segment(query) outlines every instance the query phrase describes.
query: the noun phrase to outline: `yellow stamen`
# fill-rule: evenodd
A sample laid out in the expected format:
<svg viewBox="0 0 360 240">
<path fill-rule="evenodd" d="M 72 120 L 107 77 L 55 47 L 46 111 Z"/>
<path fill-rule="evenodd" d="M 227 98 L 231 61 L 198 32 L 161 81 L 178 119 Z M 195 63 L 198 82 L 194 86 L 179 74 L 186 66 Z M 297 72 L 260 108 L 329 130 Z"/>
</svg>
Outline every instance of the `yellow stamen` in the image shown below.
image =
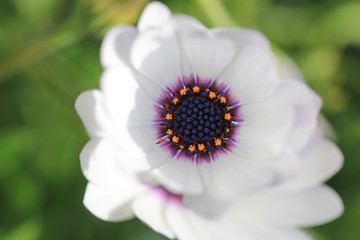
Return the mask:
<svg viewBox="0 0 360 240">
<path fill-rule="evenodd" d="M 185 146 L 179 145 L 179 146 L 182 150 L 184 147 Z"/>
<path fill-rule="evenodd" d="M 216 97 L 216 94 L 214 92 L 210 91 L 209 95 L 210 99 L 212 99 Z"/>
<path fill-rule="evenodd" d="M 179 141 L 179 137 L 175 136 L 173 136 L 172 139 L 173 142 L 176 143 Z"/>
<path fill-rule="evenodd" d="M 229 110 L 231 109 L 227 106 L 226 109 Z"/>
<path fill-rule="evenodd" d="M 216 139 L 215 141 L 215 145 L 218 146 L 220 146 L 222 142 L 220 139 Z"/>
<path fill-rule="evenodd" d="M 178 98 L 174 98 L 172 102 L 174 102 L 172 103 L 176 105 L 179 101 L 179 99 Z"/>
<path fill-rule="evenodd" d="M 195 146 L 194 145 L 190 145 L 188 148 L 189 151 L 191 152 L 195 151 Z"/>
<path fill-rule="evenodd" d="M 205 145 L 203 144 L 198 144 L 198 149 L 201 151 L 205 150 Z"/>
<path fill-rule="evenodd" d="M 225 121 L 226 120 L 230 120 L 231 118 L 231 114 L 230 113 L 226 113 L 224 116 Z"/>
<path fill-rule="evenodd" d="M 173 118 L 172 115 L 173 114 L 167 113 L 166 118 L 166 120 L 171 120 Z"/>
<path fill-rule="evenodd" d="M 167 132 L 168 135 L 172 135 L 173 133 L 174 132 L 170 129 L 168 129 Z"/>
<path fill-rule="evenodd" d="M 222 103 L 226 103 L 226 99 L 223 95 L 220 99 L 221 104 Z"/>
<path fill-rule="evenodd" d="M 181 96 L 186 95 L 186 93 L 188 89 L 181 89 L 180 91 L 180 95 L 183 95 Z"/>
<path fill-rule="evenodd" d="M 230 131 L 230 129 L 226 128 L 226 133 L 229 133 Z"/>
<path fill-rule="evenodd" d="M 201 90 L 200 89 L 198 86 L 194 86 L 193 88 L 193 92 L 196 93 L 197 93 Z"/>
<path fill-rule="evenodd" d="M 209 92 L 211 90 L 207 89 L 205 91 Z"/>
</svg>

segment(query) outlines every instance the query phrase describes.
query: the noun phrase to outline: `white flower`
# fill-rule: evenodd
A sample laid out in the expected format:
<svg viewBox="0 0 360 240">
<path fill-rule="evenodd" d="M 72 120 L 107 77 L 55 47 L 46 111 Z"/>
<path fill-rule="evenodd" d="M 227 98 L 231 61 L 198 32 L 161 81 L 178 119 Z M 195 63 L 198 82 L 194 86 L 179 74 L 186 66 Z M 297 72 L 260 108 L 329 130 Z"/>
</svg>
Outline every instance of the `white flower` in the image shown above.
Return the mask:
<svg viewBox="0 0 360 240">
<path fill-rule="evenodd" d="M 152 2 L 145 9 L 136 28 L 132 26 L 122 26 L 114 28 L 106 35 L 101 48 L 101 60 L 104 70 L 100 83 L 101 90 L 86 91 L 77 98 L 75 106 L 91 139 L 84 148 L 80 156 L 82 169 L 89 182 L 86 192 L 84 202 L 90 211 L 100 218 L 111 221 L 118 221 L 131 218 L 134 214 L 156 230 L 171 238 L 187 239 L 308 239 L 307 235 L 295 228 L 323 223 L 338 216 L 342 210 L 341 201 L 333 191 L 320 184 L 341 169 L 342 155 L 335 145 L 326 140 L 316 132 L 321 100 L 303 81 L 284 79 L 280 76 L 267 39 L 255 30 L 236 28 L 221 28 L 209 30 L 196 20 L 188 16 L 174 15 L 161 3 Z"/>
<path fill-rule="evenodd" d="M 300 240 L 311 239 L 306 233 L 296 228 L 312 226 L 326 222 L 339 216 L 343 209 L 342 202 L 334 191 L 321 183 L 336 173 L 342 162 L 342 155 L 334 145 L 328 141 L 323 139 L 313 138 L 299 154 L 301 168 L 296 176 L 274 187 L 269 187 L 237 198 L 224 214 L 210 217 L 185 205 L 186 196 L 178 195 L 169 192 L 161 186 L 151 186 L 135 178 L 119 167 L 112 156 L 117 154 L 113 144 L 105 140 L 91 141 L 87 144 L 81 154 L 82 166 L 85 175 L 90 182 L 87 187 L 84 199 L 85 206 L 96 216 L 106 221 L 122 221 L 136 216 L 156 231 L 172 239 L 176 238 L 180 240 L 273 240 Z M 214 207 L 209 202 L 206 195 L 201 199 L 190 199 L 203 208 Z"/>
<path fill-rule="evenodd" d="M 101 48 L 101 61 L 105 70 L 101 77 L 100 85 L 101 91 L 95 90 L 88 91 L 79 96 L 75 106 L 89 134 L 92 139 L 105 139 L 113 143 L 118 150 L 116 154 L 120 164 L 131 172 L 150 174 L 170 191 L 181 194 L 200 194 L 208 190 L 224 196 L 230 196 L 275 183 L 280 180 L 278 171 L 282 164 L 291 164 L 275 161 L 279 156 L 293 151 L 287 145 L 287 138 L 293 123 L 293 110 L 278 92 L 280 83 L 275 64 L 267 39 L 255 30 L 224 28 L 209 30 L 196 20 L 188 16 L 174 15 L 161 3 L 155 2 L 149 4 L 142 14 L 137 28 L 130 26 L 115 27 L 106 35 Z M 312 119 L 316 117 L 320 104 L 305 101 Z M 308 134 L 300 130 L 301 139 L 306 139 Z M 296 172 L 295 163 L 293 168 L 286 172 Z M 296 159 L 289 159 L 290 163 Z"/>
</svg>

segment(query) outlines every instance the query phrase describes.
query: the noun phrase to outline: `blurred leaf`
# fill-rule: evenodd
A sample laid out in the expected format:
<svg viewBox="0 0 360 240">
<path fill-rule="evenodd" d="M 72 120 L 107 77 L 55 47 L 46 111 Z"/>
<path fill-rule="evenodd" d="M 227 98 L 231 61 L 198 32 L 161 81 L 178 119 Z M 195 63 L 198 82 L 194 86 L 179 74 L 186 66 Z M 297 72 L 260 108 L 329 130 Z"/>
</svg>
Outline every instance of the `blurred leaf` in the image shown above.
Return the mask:
<svg viewBox="0 0 360 240">
<path fill-rule="evenodd" d="M 134 24 L 138 18 L 141 12 L 145 6 L 150 0 L 104 0 L 100 1 L 96 0 L 88 0 L 89 5 L 93 16 L 92 25 L 95 30 L 96 28 L 101 37 L 107 29 L 115 25 L 122 24 Z"/>
<path fill-rule="evenodd" d="M 344 46 L 348 44 L 360 44 L 360 1 L 354 1 L 352 2 L 344 3 L 334 8 L 330 11 L 326 11 L 324 15 L 314 24 L 307 40 L 307 43 L 312 44 L 329 43 L 333 43 L 340 46 Z"/>
<path fill-rule="evenodd" d="M 27 128 L 9 128 L 1 131 L 0 140 L 0 179 L 4 179 L 12 176 L 20 172 L 21 170 L 21 163 L 22 157 L 26 155 L 30 155 L 35 149 L 38 140 L 36 133 Z"/>
<path fill-rule="evenodd" d="M 24 0 L 12 0 L 17 10 L 18 15 L 20 15 L 22 20 L 22 21 L 26 22 L 28 27 L 32 26 L 32 27 L 40 24 L 43 25 L 44 23 L 48 23 L 50 21 L 54 18 L 54 14 L 58 8 L 61 2 L 58 0 L 30 0 L 32 1 Z"/>
<path fill-rule="evenodd" d="M 41 226 L 39 222 L 34 220 L 28 220 L 14 228 L 12 231 L 3 237 L 0 238 L 0 240 L 35 240 L 39 239 L 41 232 Z"/>
<path fill-rule="evenodd" d="M 300 59 L 300 67 L 303 71 L 304 76 L 306 80 L 316 91 L 320 93 L 324 99 L 324 106 L 325 110 L 334 111 L 340 111 L 344 109 L 347 103 L 347 99 L 346 95 L 343 91 L 341 86 L 343 77 L 340 71 L 341 55 L 340 51 L 338 49 L 331 46 L 322 46 L 322 47 L 311 49 L 305 52 Z"/>
</svg>

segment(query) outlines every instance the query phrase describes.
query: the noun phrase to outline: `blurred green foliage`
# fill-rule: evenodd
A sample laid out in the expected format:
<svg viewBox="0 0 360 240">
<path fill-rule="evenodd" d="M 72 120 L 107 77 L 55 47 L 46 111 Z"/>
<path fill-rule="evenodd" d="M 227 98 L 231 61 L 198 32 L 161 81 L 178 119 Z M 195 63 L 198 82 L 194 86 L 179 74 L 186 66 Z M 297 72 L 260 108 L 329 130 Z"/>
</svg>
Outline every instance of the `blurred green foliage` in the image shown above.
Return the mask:
<svg viewBox="0 0 360 240">
<path fill-rule="evenodd" d="M 88 138 L 73 108 L 74 98 L 84 90 L 98 87 L 98 80 L 102 70 L 99 63 L 99 47 L 105 31 L 116 24 L 135 24 L 138 17 L 147 0 L 1 0 L 0 5 L 0 201 L 0 240 L 113 239 L 129 240 L 138 239 L 165 239 L 136 220 L 132 220 L 121 224 L 103 222 L 90 214 L 81 204 L 86 183 L 79 166 L 78 155 Z M 360 200 L 359 181 L 360 163 L 357 159 L 360 154 L 360 79 L 360 2 L 347 0 L 168 0 L 164 1 L 174 12 L 193 15 L 210 27 L 225 25 L 238 25 L 258 28 L 271 40 L 275 48 L 292 58 L 300 66 L 306 81 L 325 98 L 323 112 L 337 131 L 337 142 L 343 150 L 346 161 L 344 169 L 329 182 L 343 197 L 346 209 L 344 215 L 331 223 L 308 230 L 319 240 L 335 239 L 348 240 L 360 239 Z"/>
</svg>

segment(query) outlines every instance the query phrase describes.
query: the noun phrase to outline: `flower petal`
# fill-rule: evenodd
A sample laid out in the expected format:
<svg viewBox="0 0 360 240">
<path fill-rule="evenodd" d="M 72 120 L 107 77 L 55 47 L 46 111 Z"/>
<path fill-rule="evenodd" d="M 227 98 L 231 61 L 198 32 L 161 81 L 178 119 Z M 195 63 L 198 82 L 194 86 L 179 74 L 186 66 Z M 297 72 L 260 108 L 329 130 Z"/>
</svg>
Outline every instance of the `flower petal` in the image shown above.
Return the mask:
<svg viewBox="0 0 360 240">
<path fill-rule="evenodd" d="M 143 75 L 164 89 L 174 84 L 181 75 L 181 55 L 176 35 L 173 29 L 168 24 L 160 29 L 150 29 L 137 37 L 133 44 L 130 55 L 131 61 L 135 69 Z"/>
<path fill-rule="evenodd" d="M 322 183 L 326 181 L 341 169 L 343 162 L 343 156 L 341 152 L 337 146 L 331 142 L 325 139 L 314 139 L 308 143 L 307 147 L 300 153 L 299 160 L 300 168 L 298 174 L 293 178 L 273 189 L 272 191 L 279 191 L 284 192 L 293 191 L 297 191 L 313 187 Z"/>
<path fill-rule="evenodd" d="M 178 194 L 199 194 L 203 191 L 203 187 L 195 163 L 187 159 L 178 158 L 174 158 L 155 169 L 154 168 L 153 176 L 164 186 L 171 191 Z"/>
<path fill-rule="evenodd" d="M 312 238 L 304 231 L 292 228 L 276 227 L 268 225 L 258 224 L 254 225 L 248 225 L 243 227 L 248 234 L 250 235 L 252 240 L 312 240 Z"/>
<path fill-rule="evenodd" d="M 129 50 L 131 47 L 131 45 L 138 33 L 137 29 L 133 26 L 127 25 L 121 25 L 123 26 L 118 26 L 111 29 L 107 32 L 105 36 L 101 45 L 100 54 L 100 60 L 103 67 L 106 68 L 111 66 L 115 66 L 119 64 L 123 64 L 130 65 L 129 58 Z"/>
<path fill-rule="evenodd" d="M 118 67 L 106 69 L 102 75 L 100 85 L 105 95 L 106 107 L 118 126 L 142 126 L 140 125 L 151 126 L 155 113 L 154 103 L 143 90 L 136 81 L 132 71 L 127 67 L 120 65 Z"/>
<path fill-rule="evenodd" d="M 278 86 L 280 81 L 277 73 L 276 64 L 270 52 L 266 49 L 251 45 L 242 50 L 234 59 L 231 63 L 217 79 L 221 82 L 227 83 L 235 97 L 241 104 L 245 104 L 250 103 L 268 98 Z"/>
<path fill-rule="evenodd" d="M 269 159 L 278 155 L 283 149 L 285 145 L 285 141 L 293 121 L 293 112 L 292 110 L 284 99 L 277 95 L 275 95 L 265 100 L 260 102 L 241 105 L 240 110 L 240 116 L 242 120 L 240 123 L 239 130 L 235 134 L 234 138 L 236 139 L 235 144 L 237 146 L 232 149 L 236 154 L 242 157 L 246 157 L 252 159 Z"/>
<path fill-rule="evenodd" d="M 107 114 L 104 110 L 104 97 L 102 93 L 98 90 L 89 90 L 80 94 L 75 101 L 75 108 L 87 131 L 90 137 L 101 136 L 106 129 L 110 121 Z"/>
<path fill-rule="evenodd" d="M 130 205 L 133 198 L 144 189 L 140 186 L 133 182 L 128 182 L 121 184 L 116 188 L 111 189 L 107 189 L 103 188 L 91 183 L 88 184 L 86 190 L 83 202 L 86 208 L 96 216 L 101 219 L 107 221 L 120 221 L 130 219 L 134 216 Z"/>
<path fill-rule="evenodd" d="M 289 145 L 293 148 L 297 150 L 301 150 L 307 143 L 312 136 L 314 132 L 317 125 L 317 117 L 319 113 L 322 103 L 321 98 L 303 82 L 294 80 L 282 80 L 280 87 L 280 94 L 292 105 L 295 110 L 295 120 L 293 128 L 289 136 Z"/>
<path fill-rule="evenodd" d="M 275 179 L 275 175 L 273 170 L 267 166 L 258 163 L 254 161 L 236 156 L 230 152 L 226 152 L 219 156 L 213 161 L 210 163 L 204 162 L 198 165 L 201 177 L 207 191 L 211 192 L 215 192 L 219 195 L 226 197 L 231 197 L 238 194 L 247 192 L 257 188 L 263 187 L 272 183 Z"/>
<path fill-rule="evenodd" d="M 246 28 L 241 28 L 219 27 L 221 28 L 216 28 L 211 30 L 212 33 L 217 37 L 222 37 L 231 40 L 236 48 L 237 53 L 239 53 L 246 48 L 252 45 L 261 48 L 266 49 L 270 49 L 270 44 L 267 38 L 260 32 L 254 29 Z"/>
<path fill-rule="evenodd" d="M 85 176 L 89 181 L 98 185 L 105 186 L 116 186 L 124 181 L 124 177 L 123 170 L 119 166 L 117 161 L 119 158 L 118 153 L 116 148 L 112 142 L 105 139 L 94 138 L 90 140 L 83 149 L 80 154 L 80 161 L 82 170 Z"/>
<path fill-rule="evenodd" d="M 238 203 L 237 207 L 238 207 L 237 211 L 245 214 L 249 214 L 261 220 L 265 220 L 271 224 L 282 226 L 299 226 L 303 227 L 308 226 L 312 226 L 322 224 L 332 220 L 340 216 L 343 211 L 343 205 L 341 200 L 337 194 L 327 186 L 323 185 L 312 189 L 304 191 L 291 193 L 283 192 L 285 193 L 261 193 L 241 199 Z"/>
<path fill-rule="evenodd" d="M 150 226 L 153 230 L 162 234 L 170 238 L 174 238 L 174 234 L 168 223 L 165 219 L 165 212 L 168 205 L 165 197 L 160 194 L 156 193 L 155 187 L 154 189 L 150 189 L 146 192 L 135 199 L 132 205 L 132 208 L 136 216 L 145 223 Z"/>
<path fill-rule="evenodd" d="M 182 39 L 182 45 L 189 60 L 195 77 L 200 77 L 203 79 L 210 79 L 215 80 L 218 76 L 221 73 L 234 57 L 234 48 L 230 41 L 226 39 L 215 38 L 205 37 L 188 37 Z"/>
<path fill-rule="evenodd" d="M 149 29 L 149 28 L 153 28 L 160 27 L 170 20 L 170 19 L 172 15 L 170 11 L 167 6 L 160 2 L 155 1 L 148 4 L 147 5 L 143 11 L 138 22 L 138 28 L 140 32 L 143 32 Z"/>
</svg>

